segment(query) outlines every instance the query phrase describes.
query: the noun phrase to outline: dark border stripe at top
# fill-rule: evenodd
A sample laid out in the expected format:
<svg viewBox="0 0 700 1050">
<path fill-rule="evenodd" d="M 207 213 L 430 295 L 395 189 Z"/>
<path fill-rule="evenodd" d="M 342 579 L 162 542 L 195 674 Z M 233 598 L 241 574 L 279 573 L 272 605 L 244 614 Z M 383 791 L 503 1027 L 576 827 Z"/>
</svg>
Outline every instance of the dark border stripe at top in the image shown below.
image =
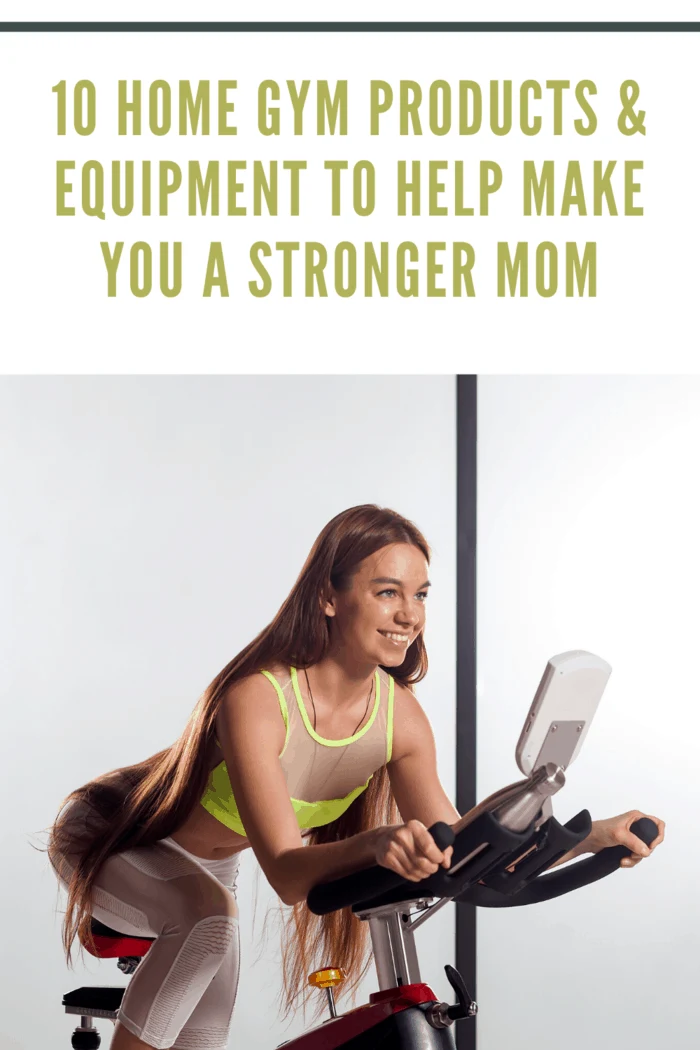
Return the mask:
<svg viewBox="0 0 700 1050">
<path fill-rule="evenodd" d="M 700 31 L 700 22 L 681 21 L 651 22 L 411 22 L 169 22 L 138 21 L 100 22 L 32 22 L 8 21 L 0 23 L 0 32 L 53 33 L 87 32 L 94 33 L 142 32 L 193 33 L 302 33 L 308 32 L 331 33 L 604 33 L 694 33 Z"/>
</svg>

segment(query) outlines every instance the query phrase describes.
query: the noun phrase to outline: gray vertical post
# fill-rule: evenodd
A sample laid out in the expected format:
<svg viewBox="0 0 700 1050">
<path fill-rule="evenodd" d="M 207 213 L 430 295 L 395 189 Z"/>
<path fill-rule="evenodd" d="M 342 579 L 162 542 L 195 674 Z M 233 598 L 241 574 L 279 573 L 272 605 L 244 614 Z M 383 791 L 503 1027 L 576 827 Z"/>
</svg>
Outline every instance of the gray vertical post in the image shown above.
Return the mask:
<svg viewBox="0 0 700 1050">
<path fill-rule="evenodd" d="M 457 483 L 457 624 L 456 805 L 460 813 L 465 813 L 476 804 L 476 587 L 477 515 L 476 510 L 477 488 L 477 377 L 473 375 L 458 375 L 456 395 Z M 461 903 L 456 909 L 456 965 L 472 995 L 477 999 L 476 962 L 476 908 Z M 456 1026 L 457 1050 L 476 1050 L 476 1022 Z"/>
</svg>

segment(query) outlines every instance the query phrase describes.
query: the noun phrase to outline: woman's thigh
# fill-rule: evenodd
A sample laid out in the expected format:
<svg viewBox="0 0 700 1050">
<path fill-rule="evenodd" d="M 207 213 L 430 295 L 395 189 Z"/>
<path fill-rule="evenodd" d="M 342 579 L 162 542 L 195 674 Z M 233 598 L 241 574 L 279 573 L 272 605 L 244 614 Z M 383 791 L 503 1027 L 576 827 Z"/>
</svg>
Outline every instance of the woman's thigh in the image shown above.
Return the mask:
<svg viewBox="0 0 700 1050">
<path fill-rule="evenodd" d="M 98 920 L 126 934 L 153 937 L 190 928 L 202 919 L 211 916 L 228 916 L 237 918 L 238 912 L 234 894 L 194 859 L 167 841 L 159 841 L 152 845 L 127 850 L 108 857 L 98 871 L 92 890 L 92 914 Z M 77 854 L 59 854 L 52 852 L 49 857 L 59 879 L 66 890 L 78 859 Z"/>
</svg>

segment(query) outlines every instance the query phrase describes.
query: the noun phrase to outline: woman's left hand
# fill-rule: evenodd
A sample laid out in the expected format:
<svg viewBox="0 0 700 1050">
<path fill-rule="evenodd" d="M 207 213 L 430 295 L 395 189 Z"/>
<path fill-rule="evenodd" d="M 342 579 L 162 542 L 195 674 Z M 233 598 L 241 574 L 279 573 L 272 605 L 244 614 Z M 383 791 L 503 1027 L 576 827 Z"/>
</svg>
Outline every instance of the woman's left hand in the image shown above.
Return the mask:
<svg viewBox="0 0 700 1050">
<path fill-rule="evenodd" d="M 614 817 L 592 822 L 591 833 L 582 845 L 584 852 L 597 853 L 610 846 L 624 845 L 632 850 L 631 856 L 621 861 L 620 867 L 633 867 L 652 852 L 664 840 L 665 823 L 657 817 L 635 810 Z M 648 848 L 630 829 L 631 825 L 643 817 L 649 817 L 657 826 L 660 832 Z"/>
</svg>

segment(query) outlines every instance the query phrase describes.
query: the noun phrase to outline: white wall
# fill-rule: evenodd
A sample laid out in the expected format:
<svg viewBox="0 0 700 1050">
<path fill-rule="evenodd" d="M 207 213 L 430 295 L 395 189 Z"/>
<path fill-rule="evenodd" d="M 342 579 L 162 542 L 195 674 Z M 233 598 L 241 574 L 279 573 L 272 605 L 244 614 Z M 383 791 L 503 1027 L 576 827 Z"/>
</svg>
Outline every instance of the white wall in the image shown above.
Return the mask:
<svg viewBox="0 0 700 1050">
<path fill-rule="evenodd" d="M 515 773 L 513 751 L 522 722 L 548 656 L 579 646 L 599 654 L 613 665 L 613 674 L 586 743 L 553 810 L 562 821 L 586 807 L 596 819 L 638 808 L 668 821 L 667 842 L 633 871 L 620 870 L 603 882 L 553 902 L 520 910 L 479 913 L 479 1050 L 581 1050 L 633 1046 L 638 1050 L 697 1045 L 700 1029 L 697 1013 L 700 848 L 696 831 L 698 806 L 697 755 L 700 709 L 695 661 L 698 651 L 700 572 L 700 511 L 697 498 L 700 451 L 700 378 L 507 376 L 480 378 L 478 390 L 478 784 L 482 796 Z"/>
<path fill-rule="evenodd" d="M 45 855 L 31 849 L 66 793 L 95 774 L 148 756 L 177 738 L 199 694 L 218 670 L 269 621 L 290 588 L 318 531 L 337 511 L 364 501 L 391 506 L 419 523 L 434 551 L 428 631 L 431 672 L 419 692 L 436 732 L 441 775 L 449 794 L 454 789 L 455 606 L 455 394 L 453 377 L 65 377 L 4 378 L 0 382 L 0 611 L 3 732 L 0 747 L 4 809 L 0 834 L 3 862 L 0 872 L 4 953 L 0 1038 L 2 1050 L 69 1046 L 74 1021 L 61 1011 L 61 994 L 82 984 L 125 984 L 113 961 L 95 961 L 68 974 L 60 944 L 56 884 Z M 303 1029 L 300 1017 L 287 1029 L 275 1021 L 278 942 L 273 934 L 257 964 L 261 922 L 272 899 L 264 878 L 258 878 L 256 930 L 252 925 L 256 886 L 254 857 L 246 855 L 240 880 L 243 968 L 230 1045 L 269 1048 Z M 446 909 L 419 934 L 426 978 L 445 996 L 442 963 L 453 960 L 453 909 Z M 112 1024 L 102 1023 L 106 1047 Z"/>
</svg>

